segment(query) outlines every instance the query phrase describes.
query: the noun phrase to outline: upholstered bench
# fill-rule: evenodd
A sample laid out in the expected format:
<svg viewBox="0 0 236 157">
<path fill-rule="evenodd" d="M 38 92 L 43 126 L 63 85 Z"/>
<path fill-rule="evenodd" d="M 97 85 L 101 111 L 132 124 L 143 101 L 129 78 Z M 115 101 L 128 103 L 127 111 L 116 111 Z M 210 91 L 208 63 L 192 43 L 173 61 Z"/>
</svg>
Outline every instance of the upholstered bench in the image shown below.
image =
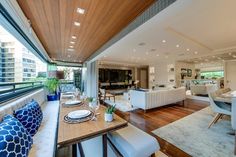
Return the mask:
<svg viewBox="0 0 236 157">
<path fill-rule="evenodd" d="M 160 148 L 159 144 L 156 139 L 143 131 L 130 124 L 126 127 L 117 131 L 110 133 L 108 137 L 111 142 L 116 148 L 122 156 L 127 157 L 148 157 L 154 155 Z"/>
<path fill-rule="evenodd" d="M 41 107 L 43 114 L 43 120 L 40 127 L 39 128 L 38 132 L 33 136 L 33 144 L 31 149 L 29 153 L 29 157 L 40 157 L 44 156 L 47 157 L 51 157 L 55 156 L 55 150 L 57 143 L 56 144 L 57 134 L 57 127 L 59 108 L 59 101 L 47 102 L 45 100 L 46 97 L 44 89 L 40 89 L 36 91 L 29 94 L 25 96 L 23 96 L 12 101 L 7 103 L 0 107 L 0 121 L 2 121 L 2 118 L 7 114 L 13 114 L 14 111 L 22 107 L 33 99 L 37 101 Z"/>
</svg>

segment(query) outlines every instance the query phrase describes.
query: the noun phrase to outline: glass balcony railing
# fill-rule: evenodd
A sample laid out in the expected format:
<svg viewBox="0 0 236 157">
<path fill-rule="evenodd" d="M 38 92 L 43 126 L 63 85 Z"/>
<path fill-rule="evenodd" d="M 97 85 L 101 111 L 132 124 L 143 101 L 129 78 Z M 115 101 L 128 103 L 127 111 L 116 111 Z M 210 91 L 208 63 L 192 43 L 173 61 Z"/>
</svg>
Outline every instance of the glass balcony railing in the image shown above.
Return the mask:
<svg viewBox="0 0 236 157">
<path fill-rule="evenodd" d="M 43 87 L 43 82 L 17 82 L 15 83 L 10 82 L 6 83 L 0 83 L 0 103 L 4 102 L 17 97 L 21 95 L 25 94 L 32 91 Z"/>
</svg>

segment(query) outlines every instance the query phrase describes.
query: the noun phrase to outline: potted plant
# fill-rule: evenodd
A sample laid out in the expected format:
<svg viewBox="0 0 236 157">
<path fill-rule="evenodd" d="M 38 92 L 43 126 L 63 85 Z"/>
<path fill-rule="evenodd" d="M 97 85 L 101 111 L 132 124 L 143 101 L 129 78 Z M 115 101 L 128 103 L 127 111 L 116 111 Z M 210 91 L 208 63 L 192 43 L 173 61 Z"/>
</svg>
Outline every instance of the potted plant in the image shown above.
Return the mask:
<svg viewBox="0 0 236 157">
<path fill-rule="evenodd" d="M 48 90 L 48 94 L 47 97 L 48 101 L 53 101 L 58 100 L 59 96 L 58 98 L 57 90 L 59 82 L 58 79 L 54 78 L 48 78 L 46 82 L 45 81 L 45 86 Z"/>
<path fill-rule="evenodd" d="M 113 106 L 109 106 L 106 110 L 105 115 L 104 114 L 105 121 L 110 122 L 113 120 L 113 114 L 115 111 L 115 106 L 117 105 L 111 105 Z"/>
<path fill-rule="evenodd" d="M 94 97 L 89 97 L 88 96 L 87 101 L 89 104 L 89 106 L 92 106 L 92 103 L 94 99 L 92 98 Z"/>
</svg>

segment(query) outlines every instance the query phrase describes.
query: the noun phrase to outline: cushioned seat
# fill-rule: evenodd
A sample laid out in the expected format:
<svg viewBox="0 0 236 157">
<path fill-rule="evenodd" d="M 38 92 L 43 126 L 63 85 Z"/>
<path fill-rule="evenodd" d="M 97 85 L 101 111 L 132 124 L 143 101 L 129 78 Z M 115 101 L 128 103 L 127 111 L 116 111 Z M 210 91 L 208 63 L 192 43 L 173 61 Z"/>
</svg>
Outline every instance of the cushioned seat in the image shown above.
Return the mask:
<svg viewBox="0 0 236 157">
<path fill-rule="evenodd" d="M 160 148 L 159 144 L 155 138 L 146 133 L 130 124 L 129 125 L 129 126 L 114 132 L 110 133 L 108 137 L 115 146 L 124 157 L 148 157 L 152 155 L 153 153 L 157 152 Z"/>
<path fill-rule="evenodd" d="M 43 113 L 44 117 L 40 127 L 39 128 L 38 132 L 34 135 L 33 140 L 33 144 L 29 154 L 29 157 L 42 157 L 42 153 L 44 157 L 53 157 L 54 155 L 55 150 L 56 146 L 56 141 L 57 135 L 56 137 L 57 131 L 57 124 L 59 109 L 59 101 L 53 101 L 49 102 L 46 102 L 43 104 L 41 106 Z"/>
</svg>

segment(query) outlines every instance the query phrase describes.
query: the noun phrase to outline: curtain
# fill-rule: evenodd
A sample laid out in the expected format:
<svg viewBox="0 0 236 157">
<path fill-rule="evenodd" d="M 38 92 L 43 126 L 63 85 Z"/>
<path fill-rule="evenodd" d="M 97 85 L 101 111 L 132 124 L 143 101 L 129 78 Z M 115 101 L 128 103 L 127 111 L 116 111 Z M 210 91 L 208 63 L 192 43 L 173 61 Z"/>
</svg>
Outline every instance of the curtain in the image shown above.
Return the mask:
<svg viewBox="0 0 236 157">
<path fill-rule="evenodd" d="M 97 61 L 93 61 L 95 62 L 88 62 L 87 65 L 87 74 L 86 85 L 85 89 L 86 88 L 85 92 L 87 96 L 97 98 L 98 96 L 98 66 Z"/>
</svg>

